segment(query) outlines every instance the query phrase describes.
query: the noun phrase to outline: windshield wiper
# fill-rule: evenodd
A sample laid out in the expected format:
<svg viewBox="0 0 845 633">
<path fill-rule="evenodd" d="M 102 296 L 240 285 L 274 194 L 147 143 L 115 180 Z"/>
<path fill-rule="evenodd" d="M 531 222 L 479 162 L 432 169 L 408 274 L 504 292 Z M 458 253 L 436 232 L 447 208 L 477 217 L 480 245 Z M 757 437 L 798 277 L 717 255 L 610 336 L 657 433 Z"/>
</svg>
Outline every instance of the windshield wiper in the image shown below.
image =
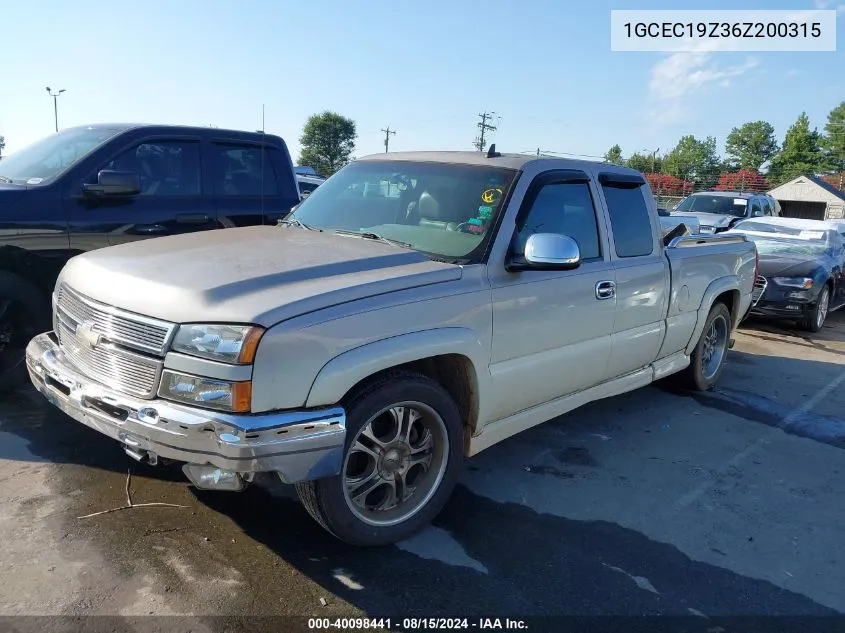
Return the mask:
<svg viewBox="0 0 845 633">
<path fill-rule="evenodd" d="M 344 235 L 358 236 L 362 238 L 400 246 L 406 248 L 412 248 L 411 244 L 397 240 L 385 237 L 376 233 L 363 231 L 365 232 L 342 229 L 336 229 L 333 233 Z"/>
<path fill-rule="evenodd" d="M 279 220 L 277 223 L 278 226 L 296 226 L 296 227 L 314 231 L 321 232 L 324 230 L 317 227 L 311 226 L 303 223 L 299 220 L 295 218 L 288 219 Z"/>
</svg>

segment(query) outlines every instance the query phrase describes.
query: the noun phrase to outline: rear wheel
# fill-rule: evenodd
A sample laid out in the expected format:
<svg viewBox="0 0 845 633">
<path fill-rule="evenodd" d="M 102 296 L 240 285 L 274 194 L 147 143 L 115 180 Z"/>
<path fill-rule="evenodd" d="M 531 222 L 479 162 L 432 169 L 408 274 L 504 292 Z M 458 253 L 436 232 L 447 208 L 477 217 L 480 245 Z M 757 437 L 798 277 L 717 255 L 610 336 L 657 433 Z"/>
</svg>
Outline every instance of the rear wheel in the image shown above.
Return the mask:
<svg viewBox="0 0 845 633">
<path fill-rule="evenodd" d="M 420 374 L 401 371 L 366 386 L 351 398 L 347 410 L 347 435 L 341 473 L 335 477 L 297 484 L 296 488 L 300 501 L 318 523 L 339 539 L 357 546 L 379 546 L 391 544 L 407 538 L 426 526 L 444 506 L 454 487 L 463 458 L 463 426 L 458 409 L 448 392 L 436 382 Z"/>
<path fill-rule="evenodd" d="M 830 290 L 828 285 L 824 285 L 815 306 L 805 318 L 801 322 L 801 326 L 805 329 L 811 332 L 818 332 L 822 329 L 828 313 L 829 308 Z"/>
<path fill-rule="evenodd" d="M 699 340 L 691 355 L 690 365 L 682 372 L 677 375 L 677 380 L 683 387 L 694 390 L 705 391 L 711 388 L 717 383 L 723 369 L 730 343 L 731 323 L 731 313 L 723 303 L 715 303 L 711 309 Z"/>
<path fill-rule="evenodd" d="M 25 363 L 25 350 L 28 343 L 37 334 L 50 328 L 47 307 L 40 291 L 36 287 L 17 275 L 4 271 L 0 271 L 0 392 L 8 392 L 29 383 Z"/>
</svg>

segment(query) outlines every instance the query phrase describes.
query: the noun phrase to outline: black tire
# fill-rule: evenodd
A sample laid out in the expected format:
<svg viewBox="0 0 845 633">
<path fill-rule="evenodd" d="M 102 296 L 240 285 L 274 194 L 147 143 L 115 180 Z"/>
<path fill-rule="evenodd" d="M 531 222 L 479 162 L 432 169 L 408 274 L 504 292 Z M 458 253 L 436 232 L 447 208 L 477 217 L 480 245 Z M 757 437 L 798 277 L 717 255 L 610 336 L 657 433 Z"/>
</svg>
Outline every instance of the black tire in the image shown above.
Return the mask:
<svg viewBox="0 0 845 633">
<path fill-rule="evenodd" d="M 339 475 L 321 480 L 300 483 L 295 486 L 300 501 L 311 516 L 325 529 L 340 540 L 355 546 L 375 547 L 393 544 L 411 536 L 427 526 L 441 510 L 452 493 L 463 462 L 463 423 L 455 402 L 442 386 L 424 375 L 405 371 L 388 373 L 365 385 L 345 400 L 344 405 L 347 413 L 344 464 Z M 448 451 L 440 446 L 440 469 L 445 463 L 445 469 L 439 478 L 433 476 L 428 491 L 419 507 L 406 519 L 391 525 L 373 525 L 360 517 L 351 498 L 347 500 L 346 485 L 347 461 L 351 464 L 352 456 L 351 447 L 362 430 L 376 414 L 400 403 L 418 403 L 434 411 L 445 428 L 442 437 L 448 438 Z M 427 470 L 424 477 L 430 477 Z"/>
<path fill-rule="evenodd" d="M 685 389 L 697 391 L 706 391 L 712 388 L 718 381 L 721 375 L 729 348 L 731 332 L 731 313 L 723 303 L 719 302 L 713 305 L 706 321 L 698 342 L 691 355 L 690 365 L 684 370 L 676 375 L 675 384 Z M 715 352 L 721 354 L 717 369 L 713 372 L 704 370 L 707 357 L 706 351 L 708 336 L 715 321 L 726 328 L 723 341 L 719 341 L 719 348 Z"/>
<path fill-rule="evenodd" d="M 7 393 L 29 384 L 29 380 L 25 363 L 25 348 L 31 338 L 40 333 L 50 329 L 49 303 L 38 288 L 18 275 L 5 271 L 0 271 L 0 393 Z"/>
<path fill-rule="evenodd" d="M 808 315 L 800 321 L 801 328 L 811 332 L 816 333 L 822 330 L 823 326 L 828 314 L 830 294 L 830 286 L 826 284 L 823 288 L 815 305 Z"/>
</svg>

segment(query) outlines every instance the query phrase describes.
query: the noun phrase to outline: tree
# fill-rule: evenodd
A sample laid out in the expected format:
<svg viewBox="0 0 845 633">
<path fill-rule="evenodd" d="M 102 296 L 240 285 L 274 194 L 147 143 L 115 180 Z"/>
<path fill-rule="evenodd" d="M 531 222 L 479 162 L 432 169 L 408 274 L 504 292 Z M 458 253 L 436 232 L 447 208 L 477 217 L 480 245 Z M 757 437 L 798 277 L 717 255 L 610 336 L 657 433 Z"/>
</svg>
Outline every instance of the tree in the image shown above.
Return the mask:
<svg viewBox="0 0 845 633">
<path fill-rule="evenodd" d="M 325 111 L 310 117 L 304 126 L 300 142 L 302 147 L 299 160 L 300 165 L 312 166 L 320 174 L 327 177 L 332 175 L 348 163 L 355 146 L 357 135 L 355 122 L 335 112 Z"/>
<path fill-rule="evenodd" d="M 834 171 L 845 171 L 845 101 L 832 109 L 828 115 L 821 143 L 826 155 L 826 162 L 828 167 Z"/>
<path fill-rule="evenodd" d="M 622 154 L 622 150 L 619 144 L 615 144 L 610 148 L 604 156 L 604 160 L 609 163 L 617 165 L 624 165 L 625 163 Z"/>
<path fill-rule="evenodd" d="M 780 183 L 785 182 L 801 174 L 813 175 L 822 170 L 824 162 L 824 156 L 820 144 L 820 135 L 816 129 L 810 130 L 808 116 L 803 111 L 796 121 L 787 132 L 780 152 L 773 158 L 770 173 L 774 181 Z"/>
<path fill-rule="evenodd" d="M 823 180 L 837 189 L 841 191 L 845 191 L 845 171 L 839 172 L 841 173 L 823 176 Z"/>
<path fill-rule="evenodd" d="M 681 138 L 676 145 L 664 158 L 662 171 L 682 179 L 694 181 L 697 188 L 710 188 L 717 182 L 721 167 L 721 162 L 717 153 L 715 137 L 709 136 L 702 140 L 698 140 L 692 135 L 686 135 Z"/>
<path fill-rule="evenodd" d="M 643 153 L 634 153 L 625 161 L 625 165 L 628 167 L 644 173 L 661 172 L 663 159 L 659 156 L 642 154 Z"/>
<path fill-rule="evenodd" d="M 770 160 L 777 153 L 778 145 L 776 140 L 774 127 L 766 121 L 754 121 L 745 123 L 741 127 L 732 129 L 726 140 L 725 148 L 731 167 L 738 170 L 759 170 L 764 163 Z"/>
<path fill-rule="evenodd" d="M 670 175 L 657 173 L 646 173 L 645 177 L 652 191 L 655 196 L 684 196 L 692 192 L 692 183 L 680 179 Z"/>
<path fill-rule="evenodd" d="M 722 174 L 717 185 L 715 186 L 715 190 L 722 191 L 761 192 L 766 191 L 771 188 L 765 177 L 756 170 L 747 169 L 736 172 L 728 172 Z"/>
</svg>

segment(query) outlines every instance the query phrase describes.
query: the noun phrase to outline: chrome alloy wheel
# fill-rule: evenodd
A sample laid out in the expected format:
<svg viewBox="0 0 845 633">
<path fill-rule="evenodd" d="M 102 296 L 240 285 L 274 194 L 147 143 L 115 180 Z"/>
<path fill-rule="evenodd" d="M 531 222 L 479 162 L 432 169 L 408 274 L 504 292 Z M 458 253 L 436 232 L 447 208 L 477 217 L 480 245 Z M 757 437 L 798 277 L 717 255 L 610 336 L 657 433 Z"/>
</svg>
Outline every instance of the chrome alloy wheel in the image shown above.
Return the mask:
<svg viewBox="0 0 845 633">
<path fill-rule="evenodd" d="M 714 377 L 718 371 L 722 363 L 728 347 L 728 335 L 729 329 L 728 322 L 722 314 L 716 316 L 711 323 L 706 333 L 704 338 L 701 356 L 701 368 L 703 377 L 708 380 Z"/>
<path fill-rule="evenodd" d="M 400 402 L 383 409 L 367 420 L 350 444 L 343 465 L 343 482 L 344 496 L 349 509 L 362 521 L 374 526 L 390 526 L 406 521 L 424 507 L 438 489 L 448 465 L 449 439 L 444 421 L 434 409 L 420 402 Z"/>
<path fill-rule="evenodd" d="M 819 301 L 818 308 L 816 314 L 816 320 L 817 328 L 821 329 L 826 318 L 829 307 L 829 292 L 826 286 L 822 291 Z"/>
</svg>

